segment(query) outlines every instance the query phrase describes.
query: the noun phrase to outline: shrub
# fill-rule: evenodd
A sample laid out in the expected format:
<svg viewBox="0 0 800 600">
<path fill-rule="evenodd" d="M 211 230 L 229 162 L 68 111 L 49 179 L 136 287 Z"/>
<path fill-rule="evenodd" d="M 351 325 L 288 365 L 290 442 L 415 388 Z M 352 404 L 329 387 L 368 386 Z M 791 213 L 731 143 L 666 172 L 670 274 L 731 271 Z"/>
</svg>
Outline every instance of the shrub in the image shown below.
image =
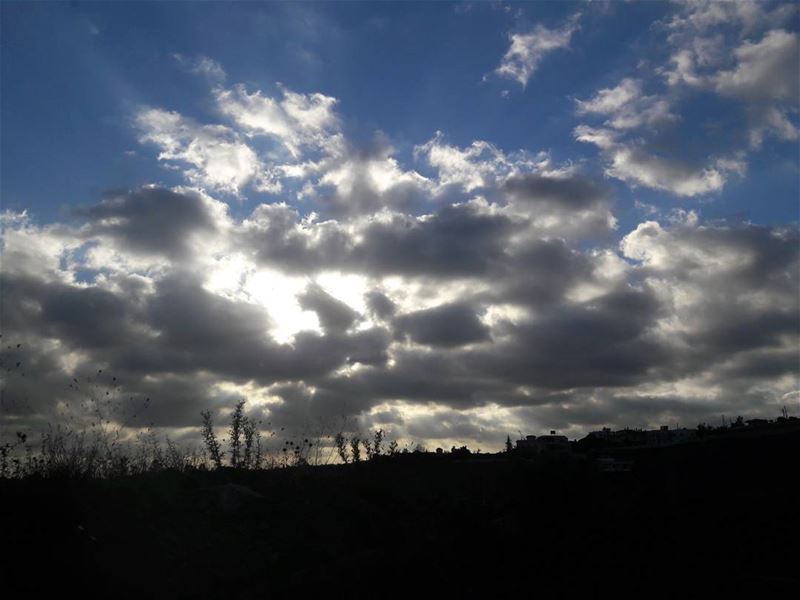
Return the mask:
<svg viewBox="0 0 800 600">
<path fill-rule="evenodd" d="M 366 438 L 361 440 L 366 456 L 366 460 L 371 460 L 373 457 L 373 448 L 370 440 Z"/>
<path fill-rule="evenodd" d="M 342 432 L 338 432 L 334 438 L 334 443 L 338 454 L 341 460 L 346 465 L 349 461 L 347 446 L 347 439 Z"/>
<path fill-rule="evenodd" d="M 240 465 L 241 440 L 246 419 L 244 415 L 244 408 L 245 400 L 242 400 L 237 403 L 231 416 L 231 424 L 229 432 L 230 458 L 230 466 L 237 469 Z"/>
<path fill-rule="evenodd" d="M 357 436 L 353 436 L 350 440 L 350 444 L 352 459 L 352 463 L 359 463 L 361 459 L 360 444 L 360 438 Z"/>
<path fill-rule="evenodd" d="M 216 468 L 221 468 L 223 452 L 214 432 L 213 427 L 213 422 L 210 410 L 200 412 L 203 420 L 202 427 L 202 436 L 208 455 Z"/>
<path fill-rule="evenodd" d="M 243 421 L 244 448 L 243 459 L 243 467 L 246 469 L 258 469 L 261 467 L 262 459 L 261 434 L 256 423 L 244 416 Z"/>
<path fill-rule="evenodd" d="M 373 456 L 380 456 L 383 451 L 383 445 L 385 434 L 384 429 L 378 429 L 374 431 L 373 440 Z"/>
</svg>

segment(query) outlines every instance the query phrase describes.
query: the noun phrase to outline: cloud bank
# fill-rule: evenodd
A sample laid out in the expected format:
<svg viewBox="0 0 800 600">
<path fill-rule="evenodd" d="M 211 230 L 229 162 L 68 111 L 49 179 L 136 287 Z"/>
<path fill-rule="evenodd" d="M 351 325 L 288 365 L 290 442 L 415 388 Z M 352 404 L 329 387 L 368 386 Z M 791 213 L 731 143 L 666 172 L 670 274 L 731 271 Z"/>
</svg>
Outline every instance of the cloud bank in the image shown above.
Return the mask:
<svg viewBox="0 0 800 600">
<path fill-rule="evenodd" d="M 154 427 L 191 436 L 203 408 L 225 409 L 243 397 L 274 426 L 296 430 L 349 419 L 363 428 L 382 427 L 403 440 L 499 448 L 508 434 L 554 428 L 575 436 L 602 426 L 694 425 L 726 414 L 771 415 L 798 394 L 800 235 L 796 224 L 774 226 L 705 220 L 695 211 L 655 211 L 649 220 L 620 229 L 614 183 L 660 191 L 668 201 L 722 194 L 729 179 L 747 176 L 747 161 L 766 139 L 797 140 L 797 36 L 784 29 L 788 11 L 741 3 L 688 3 L 660 24 L 670 54 L 651 78 L 630 74 L 574 101 L 574 139 L 598 150 L 599 170 L 582 161 L 557 162 L 547 150 L 506 150 L 486 139 L 459 146 L 437 131 L 404 158 L 384 135 L 357 144 L 348 134 L 338 100 L 322 93 L 300 93 L 278 85 L 275 94 L 227 82 L 222 66 L 208 58 L 175 57 L 180 66 L 207 79 L 214 114 L 205 123 L 166 107 L 140 107 L 132 117 L 135 135 L 156 161 L 183 176 L 180 186 L 152 184 L 115 191 L 53 223 L 41 224 L 24 212 L 2 214 L 2 393 L 4 426 L 41 428 L 93 389 L 111 389 L 133 410 L 148 401 L 147 419 Z M 661 142 L 664 131 L 679 126 L 685 93 L 711 93 L 740 104 L 746 129 L 741 147 L 714 149 L 689 157 Z M 514 35 L 496 73 L 526 86 L 547 54 L 568 47 L 578 26 L 576 17 L 559 28 Z"/>
</svg>

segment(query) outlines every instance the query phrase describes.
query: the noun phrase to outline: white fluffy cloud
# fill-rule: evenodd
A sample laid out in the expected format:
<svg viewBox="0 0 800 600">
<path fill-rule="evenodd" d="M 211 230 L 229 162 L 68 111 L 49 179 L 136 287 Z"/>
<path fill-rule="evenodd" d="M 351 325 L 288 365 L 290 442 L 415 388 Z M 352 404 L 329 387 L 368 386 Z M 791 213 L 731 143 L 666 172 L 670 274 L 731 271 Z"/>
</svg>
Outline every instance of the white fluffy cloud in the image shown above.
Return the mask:
<svg viewBox="0 0 800 600">
<path fill-rule="evenodd" d="M 540 24 L 528 33 L 516 33 L 510 35 L 510 45 L 495 72 L 498 76 L 515 80 L 525 87 L 545 57 L 556 50 L 568 48 L 573 35 L 579 28 L 577 21 L 581 15 L 577 14 L 570 18 L 563 26 L 553 29 L 549 29 Z"/>
<path fill-rule="evenodd" d="M 267 191 L 278 191 L 279 185 L 265 178 L 265 170 L 256 154 L 233 129 L 220 125 L 201 125 L 175 112 L 150 107 L 139 112 L 136 117 L 136 123 L 141 132 L 140 142 L 156 144 L 161 149 L 158 158 L 172 164 L 176 162 L 188 164 L 189 168 L 184 171 L 186 178 L 193 184 L 234 194 L 238 194 L 245 186 L 252 182 Z"/>
<path fill-rule="evenodd" d="M 507 154 L 493 144 L 483 140 L 476 140 L 464 149 L 446 143 L 444 134 L 438 130 L 431 140 L 414 148 L 415 158 L 424 159 L 438 171 L 438 183 L 441 188 L 455 186 L 466 192 L 471 192 L 480 188 L 495 187 L 502 185 L 509 177 L 528 172 L 545 171 L 550 168 L 550 160 L 546 153 L 533 154 L 522 152 Z"/>
<path fill-rule="evenodd" d="M 642 93 L 642 81 L 625 77 L 617 86 L 599 90 L 594 97 L 584 101 L 577 100 L 578 113 L 598 115 L 607 117 L 606 125 L 615 129 L 621 130 L 634 129 L 646 126 L 650 127 L 676 120 L 676 116 L 671 114 L 669 102 L 664 98 L 656 96 L 647 96 Z"/>
<path fill-rule="evenodd" d="M 296 93 L 281 87 L 282 99 L 278 100 L 264 95 L 259 90 L 249 94 L 243 85 L 237 85 L 232 90 L 218 89 L 215 94 L 220 111 L 234 121 L 237 125 L 250 134 L 271 136 L 280 141 L 294 158 L 298 158 L 304 145 L 318 147 L 324 144 L 330 136 L 338 132 L 339 122 L 334 110 L 336 99 L 319 93 L 307 94 Z"/>
<path fill-rule="evenodd" d="M 732 50 L 733 63 L 725 67 L 720 54 L 709 60 L 696 48 L 677 50 L 671 58 L 672 68 L 663 71 L 670 86 L 682 85 L 715 92 L 721 96 L 740 101 L 746 108 L 750 123 L 749 137 L 752 148 L 759 147 L 767 135 L 773 135 L 783 140 L 792 141 L 798 139 L 798 128 L 795 122 L 797 117 L 800 85 L 800 48 L 797 35 L 782 29 L 766 31 L 759 41 L 746 40 Z"/>
<path fill-rule="evenodd" d="M 576 100 L 576 113 L 586 119 L 602 119 L 602 123 L 581 123 L 573 130 L 576 140 L 597 146 L 605 163 L 605 174 L 630 184 L 663 191 L 679 196 L 692 197 L 720 192 L 732 176 L 744 176 L 747 168 L 748 153 L 757 150 L 768 135 L 788 142 L 799 139 L 797 126 L 800 60 L 797 34 L 782 28 L 797 12 L 796 7 L 754 2 L 711 2 L 699 0 L 677 3 L 672 15 L 654 26 L 653 31 L 665 33 L 670 54 L 666 64 L 655 65 L 656 78 L 624 76 L 617 85 L 600 89 L 590 98 Z M 694 155 L 691 159 L 670 137 L 670 129 L 678 125 L 683 104 L 691 100 L 694 92 L 710 93 L 738 103 L 743 113 L 742 126 L 717 137 L 727 142 L 714 149 L 707 139 L 696 139 L 695 147 L 709 147 L 705 157 Z M 738 137 L 749 141 L 731 147 L 730 140 Z M 702 129 L 698 125 L 689 135 L 698 135 Z"/>
<path fill-rule="evenodd" d="M 750 136 L 751 144 L 756 147 L 760 145 L 765 135 L 771 133 L 784 140 L 793 141 L 798 140 L 798 128 L 792 121 L 792 117 L 796 120 L 800 98 L 800 47 L 797 34 L 782 30 L 773 30 L 765 34 L 761 41 L 755 43 L 746 41 L 733 51 L 738 62 L 732 69 L 719 71 L 711 79 L 711 84 L 719 94 L 739 99 L 745 102 L 751 115 L 752 125 Z"/>
<path fill-rule="evenodd" d="M 673 157 L 660 156 L 649 152 L 641 140 L 621 138 L 616 132 L 608 129 L 580 125 L 574 130 L 575 140 L 598 146 L 606 162 L 605 173 L 610 177 L 614 177 L 631 185 L 666 191 L 679 196 L 692 197 L 720 191 L 731 174 L 742 175 L 746 167 L 742 161 L 736 157 L 726 157 L 710 160 L 708 165 L 697 166 Z"/>
<path fill-rule="evenodd" d="M 796 5 L 759 2 L 685 2 L 665 26 L 669 33 L 668 40 L 674 49 L 669 66 L 659 69 L 670 86 L 685 86 L 713 92 L 742 103 L 747 113 L 749 142 L 752 149 L 758 149 L 768 135 L 786 141 L 798 140 L 797 124 L 800 62 L 797 33 L 784 28 L 799 13 Z"/>
<path fill-rule="evenodd" d="M 705 165 L 693 165 L 675 156 L 663 156 L 649 151 L 646 139 L 665 127 L 675 123 L 679 118 L 673 113 L 670 100 L 664 95 L 644 95 L 642 80 L 624 77 L 615 87 L 601 89 L 592 97 L 586 100 L 576 100 L 577 113 L 583 116 L 604 118 L 603 127 L 594 127 L 584 124 L 577 126 L 574 131 L 575 139 L 599 147 L 606 164 L 605 171 L 606 175 L 636 186 L 666 191 L 679 196 L 691 197 L 716 192 L 723 188 L 729 172 L 740 170 L 731 168 L 732 159 L 711 160 Z"/>
</svg>

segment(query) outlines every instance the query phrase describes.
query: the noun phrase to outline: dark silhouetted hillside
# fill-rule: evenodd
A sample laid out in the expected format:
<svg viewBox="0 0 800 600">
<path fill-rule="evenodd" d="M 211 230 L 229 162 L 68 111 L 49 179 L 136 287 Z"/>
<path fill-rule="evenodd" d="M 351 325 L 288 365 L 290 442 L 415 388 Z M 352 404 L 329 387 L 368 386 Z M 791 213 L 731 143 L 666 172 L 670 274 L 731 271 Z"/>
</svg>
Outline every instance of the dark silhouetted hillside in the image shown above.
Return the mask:
<svg viewBox="0 0 800 600">
<path fill-rule="evenodd" d="M 800 550 L 796 480 L 800 433 L 789 429 L 779 435 L 726 437 L 639 453 L 632 473 L 602 474 L 591 459 L 528 460 L 500 455 L 452 457 L 414 454 L 354 465 L 291 468 L 263 471 L 162 472 L 109 480 L 39 479 L 0 480 L 3 503 L 3 584 L 30 598 L 50 593 L 123 598 L 262 598 L 505 597 L 631 595 L 680 598 L 722 593 L 774 598 L 800 586 L 795 566 Z"/>
</svg>

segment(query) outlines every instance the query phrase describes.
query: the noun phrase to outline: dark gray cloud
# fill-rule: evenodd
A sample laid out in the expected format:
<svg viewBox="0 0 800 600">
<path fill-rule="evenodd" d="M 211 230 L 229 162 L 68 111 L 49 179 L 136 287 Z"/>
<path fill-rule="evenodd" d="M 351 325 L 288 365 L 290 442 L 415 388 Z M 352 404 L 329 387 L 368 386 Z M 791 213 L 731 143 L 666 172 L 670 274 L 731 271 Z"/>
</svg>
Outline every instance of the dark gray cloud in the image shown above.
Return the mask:
<svg viewBox="0 0 800 600">
<path fill-rule="evenodd" d="M 316 312 L 322 326 L 325 331 L 342 333 L 349 329 L 360 317 L 359 313 L 343 302 L 333 297 L 317 284 L 310 284 L 298 298 L 298 302 L 303 309 Z"/>
<path fill-rule="evenodd" d="M 232 405 L 255 389 L 271 398 L 261 415 L 275 425 L 301 429 L 315 423 L 357 419 L 363 424 L 395 423 L 401 433 L 432 439 L 487 439 L 511 428 L 556 427 L 575 433 L 599 425 L 639 425 L 664 420 L 702 421 L 720 413 L 771 411 L 790 390 L 800 355 L 800 301 L 797 294 L 800 265 L 800 235 L 796 229 L 717 223 L 642 224 L 623 238 L 619 252 L 584 250 L 559 237 L 547 236 L 501 207 L 478 202 L 442 207 L 424 218 L 395 213 L 348 223 L 303 221 L 295 210 L 282 205 L 259 206 L 247 220 L 222 226 L 219 209 L 201 197 L 147 189 L 125 194 L 84 214 L 88 224 L 77 228 L 11 230 L 4 233 L 0 306 L 4 338 L 25 344 L 3 349 L 3 364 L 26 369 L 5 372 L 0 390 L 8 414 L 33 427 L 58 419 L 65 402 L 78 402 L 98 368 L 119 379 L 117 395 L 134 408 L 150 397 L 149 420 L 164 429 L 197 425 L 200 409 Z M 300 309 L 315 311 L 323 331 L 298 331 L 283 344 L 274 339 L 271 307 L 234 288 L 223 293 L 208 285 L 208 270 L 220 250 L 285 273 L 303 273 L 311 282 L 294 297 Z M 124 264 L 82 279 L 74 278 L 81 259 L 72 249 L 91 239 L 99 252 L 157 257 L 158 268 L 126 272 Z M 327 270 L 361 274 L 365 287 L 365 314 L 331 295 L 313 276 Z M 530 202 L 561 202 L 561 193 L 586 198 L 596 190 L 591 183 L 551 186 L 528 178 Z M 173 206 L 175 220 L 186 214 L 187 223 L 155 223 L 150 213 L 162 204 Z M 196 238 L 193 246 L 174 240 L 149 240 L 154 235 Z M 594 200 L 563 200 L 578 210 Z M 497 404 L 503 408 L 492 417 L 480 411 Z M 424 406 L 424 412 L 406 411 L 408 405 Z M 77 376 L 81 389 L 68 387 Z"/>
<path fill-rule="evenodd" d="M 555 306 L 531 321 L 513 326 L 511 339 L 486 350 L 477 350 L 464 358 L 471 370 L 486 373 L 497 379 L 544 388 L 565 389 L 590 386 L 603 387 L 635 384 L 643 380 L 650 369 L 662 364 L 670 357 L 658 343 L 647 336 L 647 330 L 654 324 L 659 311 L 659 302 L 650 294 L 642 291 L 620 290 L 608 294 L 590 302 Z"/>
<path fill-rule="evenodd" d="M 254 380 L 266 384 L 277 381 L 302 379 L 323 375 L 349 362 L 377 363 L 383 360 L 388 338 L 382 329 L 370 329 L 347 335 L 340 329 L 334 329 L 330 335 L 322 335 L 309 331 L 298 333 L 291 345 L 276 343 L 269 334 L 269 318 L 263 309 L 247 302 L 228 299 L 209 292 L 195 279 L 176 276 L 162 280 L 148 306 L 148 324 L 159 332 L 159 342 L 142 350 L 155 352 L 152 358 L 142 353 L 126 352 L 120 359 L 143 370 L 156 369 L 165 372 L 191 372 L 203 370 L 242 381 Z M 341 316 L 326 316 L 341 326 Z"/>
<path fill-rule="evenodd" d="M 495 273 L 496 285 L 488 296 L 496 302 L 508 302 L 532 306 L 549 304 L 561 300 L 571 287 L 579 283 L 590 283 L 594 278 L 592 261 L 589 257 L 569 247 L 563 239 L 534 239 L 521 245 Z"/>
<path fill-rule="evenodd" d="M 130 300 L 96 287 L 79 287 L 59 282 L 47 282 L 31 277 L 0 274 L 0 286 L 3 290 L 2 300 L 3 330 L 8 334 L 23 336 L 34 334 L 60 340 L 72 348 L 100 349 L 109 347 L 135 336 L 135 307 Z"/>
<path fill-rule="evenodd" d="M 542 234 L 547 235 L 574 239 L 595 238 L 606 238 L 616 225 L 611 211 L 613 200 L 612 190 L 607 184 L 599 182 L 579 173 L 571 173 L 552 175 L 537 173 L 514 175 L 503 183 L 502 194 L 514 210 L 527 215 L 532 227 Z"/>
<path fill-rule="evenodd" d="M 145 187 L 134 190 L 115 193 L 97 205 L 76 210 L 75 215 L 86 220 L 89 226 L 88 231 L 90 236 L 109 236 L 115 239 L 122 248 L 147 255 L 160 254 L 170 258 L 181 258 L 190 252 L 191 236 L 196 233 L 210 234 L 217 231 L 218 225 L 208 202 L 195 192 L 180 193 L 157 187 Z"/>
<path fill-rule="evenodd" d="M 522 228 L 508 217 L 500 214 L 484 214 L 472 205 L 446 206 L 430 218 L 423 220 L 398 215 L 389 222 L 374 222 L 362 232 L 362 241 L 353 248 L 350 260 L 352 265 L 376 275 L 396 274 L 413 276 L 424 275 L 447 278 L 484 275 L 499 265 L 505 257 L 507 238 L 511 233 Z"/>
<path fill-rule="evenodd" d="M 404 314 L 395 318 L 393 323 L 396 334 L 407 337 L 416 343 L 425 345 L 451 347 L 486 341 L 491 339 L 489 329 L 479 318 L 477 309 L 469 304 L 459 302 Z"/>
<path fill-rule="evenodd" d="M 549 208 L 557 208 L 577 211 L 589 209 L 602 202 L 609 202 L 611 195 L 610 188 L 584 176 L 558 177 L 547 176 L 539 174 L 526 174 L 509 178 L 503 186 L 505 191 L 516 201 L 528 203 L 534 207 L 545 206 Z"/>
<path fill-rule="evenodd" d="M 282 205 L 263 205 L 257 208 L 251 221 L 245 224 L 244 247 L 254 249 L 258 260 L 264 264 L 288 270 L 297 269 L 315 271 L 333 268 L 379 276 L 392 274 L 410 276 L 462 277 L 485 274 L 499 265 L 505 256 L 508 235 L 525 227 L 505 215 L 484 213 L 475 205 L 445 206 L 425 219 L 394 212 L 389 219 L 369 221 L 357 229 L 358 239 L 354 239 L 340 223 L 328 221 L 313 225 L 313 231 L 299 224 L 299 216 L 294 210 Z"/>
<path fill-rule="evenodd" d="M 302 226 L 299 212 L 285 204 L 261 205 L 255 209 L 249 219 L 245 221 L 235 241 L 235 247 L 251 254 L 261 264 L 268 265 L 290 271 L 314 272 L 324 268 L 346 264 L 352 247 L 352 239 L 335 220 L 313 224 L 313 233 L 310 228 Z"/>
<path fill-rule="evenodd" d="M 379 319 L 386 320 L 396 313 L 397 308 L 394 302 L 387 296 L 383 293 L 377 290 L 373 290 L 368 293 L 366 298 L 367 306 L 370 312 Z"/>
</svg>

